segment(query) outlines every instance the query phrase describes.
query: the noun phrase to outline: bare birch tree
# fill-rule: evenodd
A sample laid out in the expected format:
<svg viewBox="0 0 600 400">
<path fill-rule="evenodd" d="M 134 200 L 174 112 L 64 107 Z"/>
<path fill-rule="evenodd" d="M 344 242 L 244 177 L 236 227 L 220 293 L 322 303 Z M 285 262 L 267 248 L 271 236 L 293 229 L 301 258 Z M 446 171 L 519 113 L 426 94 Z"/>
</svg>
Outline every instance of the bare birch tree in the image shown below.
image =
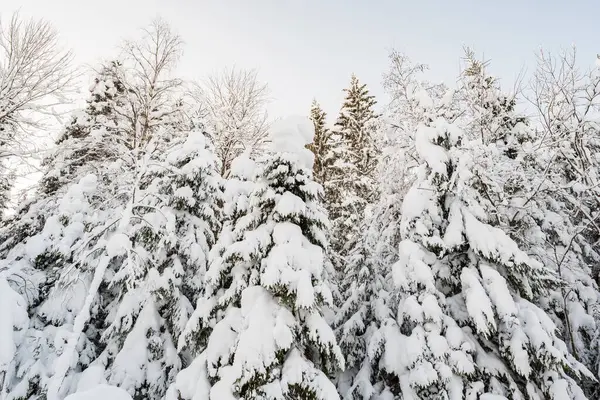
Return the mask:
<svg viewBox="0 0 600 400">
<path fill-rule="evenodd" d="M 71 66 L 73 57 L 71 52 L 60 47 L 57 31 L 45 20 L 23 20 L 16 12 L 5 25 L 0 19 L 0 124 L 4 129 L 3 137 L 11 131 L 20 130 L 24 131 L 44 126 L 40 116 L 57 116 L 56 107 L 69 102 L 68 95 L 71 91 L 77 74 Z M 10 138 L 2 137 L 2 146 Z"/>
<path fill-rule="evenodd" d="M 268 115 L 265 108 L 269 100 L 269 91 L 267 85 L 258 81 L 256 70 L 243 70 L 232 68 L 211 76 L 204 82 L 195 84 L 191 95 L 198 103 L 199 113 L 207 122 L 210 131 L 212 135 L 216 153 L 221 163 L 221 174 L 227 177 L 232 160 L 243 152 L 248 151 L 254 155 L 261 153 L 267 140 L 269 124 Z"/>
<path fill-rule="evenodd" d="M 182 54 L 183 41 L 179 35 L 174 32 L 166 22 L 160 19 L 156 19 L 148 27 L 141 30 L 141 36 L 136 40 L 126 41 L 123 46 L 123 62 L 113 69 L 118 76 L 118 80 L 124 85 L 128 94 L 127 104 L 123 109 L 123 117 L 129 122 L 131 142 L 131 148 L 138 148 L 148 142 L 158 127 L 164 124 L 176 123 L 180 120 L 182 111 L 180 98 L 183 94 L 182 88 L 183 83 L 181 79 L 174 78 L 172 74 Z"/>
<path fill-rule="evenodd" d="M 16 13 L 4 22 L 0 17 L 0 175 L 2 191 L 0 208 L 4 208 L 10 197 L 8 194 L 14 183 L 16 169 L 32 165 L 31 158 L 39 149 L 41 142 L 39 132 L 42 128 L 47 128 L 52 120 L 60 117 L 65 111 L 63 106 L 68 103 L 78 75 L 77 70 L 72 67 L 73 56 L 72 52 L 61 47 L 57 31 L 47 21 L 31 19 L 26 20 Z"/>
</svg>

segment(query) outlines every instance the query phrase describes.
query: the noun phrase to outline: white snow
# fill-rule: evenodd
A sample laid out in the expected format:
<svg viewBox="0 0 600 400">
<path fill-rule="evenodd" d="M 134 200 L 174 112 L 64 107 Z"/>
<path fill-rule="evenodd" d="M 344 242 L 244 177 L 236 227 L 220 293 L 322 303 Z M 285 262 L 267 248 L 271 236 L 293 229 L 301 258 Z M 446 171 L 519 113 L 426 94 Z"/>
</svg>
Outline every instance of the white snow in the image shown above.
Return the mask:
<svg viewBox="0 0 600 400">
<path fill-rule="evenodd" d="M 290 192 L 287 191 L 279 197 L 275 206 L 274 211 L 278 213 L 283 217 L 292 216 L 304 216 L 306 212 L 306 203 L 299 197 Z"/>
<path fill-rule="evenodd" d="M 73 326 L 73 328 L 67 343 L 62 353 L 55 361 L 55 373 L 50 380 L 48 384 L 48 398 L 51 400 L 59 400 L 64 377 L 68 370 L 72 367 L 72 363 L 77 360 L 76 347 L 85 325 L 88 321 L 90 316 L 90 308 L 92 303 L 103 280 L 109 261 L 108 257 L 103 257 L 94 272 L 94 277 L 90 286 L 89 291 L 84 301 L 83 306 L 76 317 Z"/>
<path fill-rule="evenodd" d="M 420 106 L 426 109 L 432 108 L 434 104 L 432 99 L 424 88 L 420 87 L 416 87 L 418 88 L 413 88 L 412 96 L 413 100 L 414 98 Z"/>
<path fill-rule="evenodd" d="M 431 168 L 434 172 L 443 176 L 447 175 L 447 166 L 450 161 L 447 151 L 442 147 L 432 143 L 434 140 L 441 136 L 437 127 L 427 126 L 420 124 L 415 135 L 416 140 L 415 142 L 418 153 L 426 162 L 429 168 Z"/>
<path fill-rule="evenodd" d="M 517 309 L 514 301 L 510 293 L 505 279 L 494 269 L 482 261 L 479 267 L 483 279 L 483 283 L 487 293 L 494 304 L 494 306 L 499 316 L 502 318 L 509 316 L 513 316 L 517 314 Z"/>
<path fill-rule="evenodd" d="M 91 365 L 82 372 L 79 376 L 77 383 L 77 388 L 76 392 L 81 392 L 90 390 L 99 385 L 106 384 L 105 373 L 105 368 L 101 365 Z"/>
<path fill-rule="evenodd" d="M 17 349 L 17 345 L 29 322 L 29 318 L 27 312 L 27 304 L 24 298 L 12 289 L 5 278 L 0 273 L 0 371 L 6 371 L 9 365 L 14 359 Z"/>
<path fill-rule="evenodd" d="M 276 153 L 288 154 L 294 157 L 299 163 L 301 167 L 309 169 L 313 167 L 314 157 L 313 153 L 304 146 L 312 142 L 314 134 L 314 126 L 312 122 L 309 118 L 300 116 L 292 116 L 278 121 L 274 122 L 270 129 L 271 150 Z"/>
<path fill-rule="evenodd" d="M 464 297 L 468 312 L 478 332 L 485 337 L 489 335 L 491 331 L 495 331 L 496 327 L 492 305 L 489 298 L 479 280 L 479 276 L 475 270 L 468 268 L 463 268 L 461 275 L 462 292 Z"/>
<path fill-rule="evenodd" d="M 231 176 L 237 177 L 241 179 L 249 180 L 253 178 L 257 167 L 256 163 L 250 156 L 249 152 L 244 152 L 239 156 L 234 159 L 231 164 L 230 170 Z"/>
<path fill-rule="evenodd" d="M 194 153 L 203 153 L 206 149 L 206 139 L 203 133 L 199 131 L 193 131 L 189 133 L 185 143 L 181 146 L 176 148 L 169 152 L 166 158 L 167 162 L 174 164 L 188 157 L 189 154 Z"/>
<path fill-rule="evenodd" d="M 175 382 L 170 389 L 167 395 L 167 400 L 179 400 L 179 393 L 184 399 L 195 400 L 205 400 L 209 399 L 210 387 L 206 367 L 206 358 L 205 354 L 202 354 L 195 358 L 191 364 L 177 375 Z"/>
<path fill-rule="evenodd" d="M 132 400 L 132 397 L 124 390 L 114 386 L 104 385 L 100 385 L 88 390 L 72 394 L 66 397 L 65 400 Z"/>
<path fill-rule="evenodd" d="M 129 238 L 126 234 L 118 232 L 112 235 L 108 241 L 106 248 L 107 255 L 110 257 L 116 257 L 127 253 L 131 248 L 131 242 Z"/>
<path fill-rule="evenodd" d="M 196 203 L 196 199 L 193 192 L 192 188 L 188 186 L 183 186 L 185 187 L 180 187 L 176 189 L 174 193 L 174 197 L 184 199 L 190 207 L 194 206 Z"/>
</svg>

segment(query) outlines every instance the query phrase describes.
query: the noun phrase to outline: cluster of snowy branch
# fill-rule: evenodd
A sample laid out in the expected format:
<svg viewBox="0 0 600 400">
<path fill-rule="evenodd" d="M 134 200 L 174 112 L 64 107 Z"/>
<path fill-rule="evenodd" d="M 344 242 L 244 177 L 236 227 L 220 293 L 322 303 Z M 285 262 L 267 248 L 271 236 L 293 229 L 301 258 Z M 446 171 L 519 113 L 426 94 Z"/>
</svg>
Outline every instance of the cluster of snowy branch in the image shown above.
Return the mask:
<svg viewBox="0 0 600 400">
<path fill-rule="evenodd" d="M 542 54 L 526 98 L 536 111 L 532 118 L 519 111 L 516 94 L 504 93 L 487 67 L 468 50 L 459 81 L 453 89 L 427 82 L 422 75 L 427 68 L 394 51 L 384 85 L 392 99 L 383 116 L 375 110 L 376 100 L 353 75 L 335 125 L 327 126 L 325 113 L 315 101 L 309 117 L 291 117 L 270 125 L 263 110 L 266 92 L 253 73 L 228 72 L 191 91 L 172 73 L 181 55 L 181 38 L 159 20 L 124 46 L 122 57 L 101 65 L 89 90 L 86 107 L 72 113 L 43 164 L 44 172 L 34 195 L 0 225 L 0 399 L 84 400 L 98 398 L 188 400 L 266 399 L 357 400 L 428 399 L 597 399 L 600 364 L 600 220 L 600 128 L 599 124 L 600 69 L 578 70 L 573 54 L 555 58 Z M 7 96 L 0 90 L 0 113 L 23 93 L 23 104 L 2 121 L 17 132 L 26 110 L 41 107 L 24 90 Z M 15 18 L 12 31 L 39 32 L 55 40 L 46 24 L 21 25 Z M 2 70 L 0 78 L 21 82 Z"/>
</svg>

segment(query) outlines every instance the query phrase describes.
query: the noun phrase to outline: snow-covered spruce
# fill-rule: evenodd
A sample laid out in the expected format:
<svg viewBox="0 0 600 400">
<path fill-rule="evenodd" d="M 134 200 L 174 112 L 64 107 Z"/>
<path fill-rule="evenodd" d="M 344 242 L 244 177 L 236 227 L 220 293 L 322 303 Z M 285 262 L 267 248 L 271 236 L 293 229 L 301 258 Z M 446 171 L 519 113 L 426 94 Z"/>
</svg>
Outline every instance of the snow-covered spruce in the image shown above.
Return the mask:
<svg viewBox="0 0 600 400">
<path fill-rule="evenodd" d="M 94 174 L 109 162 L 117 161 L 121 154 L 126 153 L 123 118 L 117 116 L 121 113 L 123 90 L 122 85 L 114 76 L 114 71 L 107 67 L 102 69 L 89 89 L 90 95 L 85 108 L 74 112 L 70 122 L 66 126 L 56 141 L 56 146 L 43 163 L 45 170 L 37 189 L 35 198 L 19 208 L 14 216 L 5 220 L 0 231 L 0 255 L 5 258 L 9 251 L 28 236 L 32 236 L 43 228 L 46 216 L 52 214 L 56 199 L 63 195 L 66 187 L 85 175 Z M 63 191 L 52 197 L 59 190 Z"/>
<path fill-rule="evenodd" d="M 126 90 L 124 85 L 118 76 L 119 62 L 115 61 L 102 67 L 98 76 L 90 87 L 90 98 L 85 109 L 74 113 L 71 123 L 57 140 L 57 149 L 52 156 L 44 162 L 48 170 L 40 183 L 40 192 L 45 195 L 51 194 L 67 182 L 72 181 L 72 174 L 86 168 L 91 174 L 99 162 L 114 161 L 126 154 L 128 135 L 126 134 L 129 124 L 125 117 Z"/>
<path fill-rule="evenodd" d="M 222 215 L 223 219 L 222 228 L 218 235 L 218 239 L 209 254 L 209 263 L 213 260 L 220 259 L 224 253 L 235 241 L 234 229 L 239 219 L 249 212 L 249 197 L 256 185 L 258 168 L 255 162 L 248 153 L 243 153 L 231 162 L 229 179 L 224 180 L 223 207 Z M 186 354 L 190 357 L 195 357 L 205 349 L 208 338 L 209 330 L 200 328 L 202 308 L 197 307 L 191 316 L 178 342 L 178 350 Z"/>
<path fill-rule="evenodd" d="M 328 180 L 324 183 L 327 207 L 332 224 L 331 245 L 333 250 L 343 256 L 350 250 L 346 244 L 356 241 L 358 236 L 358 228 L 362 222 L 365 210 L 378 196 L 378 189 L 375 179 L 378 160 L 377 137 L 377 120 L 379 116 L 374 110 L 376 102 L 374 96 L 370 95 L 366 85 L 359 82 L 353 74 L 349 89 L 345 89 L 346 96 L 332 134 L 328 136 L 331 154 L 327 157 L 328 167 Z"/>
<path fill-rule="evenodd" d="M 473 171 L 473 161 L 459 129 L 453 125 L 444 104 L 434 104 L 428 97 L 423 102 L 426 117 L 416 133 L 416 147 L 422 162 L 418 178 L 406 197 L 403 206 L 402 230 L 403 238 L 399 246 L 400 259 L 393 268 L 394 282 L 399 287 L 398 326 L 389 325 L 382 358 L 385 372 L 396 376 L 397 384 L 395 391 L 405 398 L 427 398 L 474 399 L 485 393 L 512 398 L 583 399 L 584 395 L 571 374 L 580 377 L 590 373 L 569 354 L 564 343 L 556 336 L 554 323 L 542 310 L 527 300 L 543 294 L 553 278 L 550 272 L 518 248 L 517 244 L 499 229 L 490 225 L 490 217 L 485 211 L 484 182 Z"/>
<path fill-rule="evenodd" d="M 209 252 L 215 240 L 214 236 L 219 227 L 220 179 L 217 172 L 216 161 L 206 143 L 202 131 L 193 131 L 188 134 L 182 133 L 163 132 L 146 146 L 138 171 L 129 202 L 121 209 L 118 219 L 105 226 L 105 231 L 88 250 L 85 265 L 94 266 L 92 283 L 69 339 L 70 351 L 74 351 L 74 344 L 87 334 L 81 330 L 85 324 L 101 326 L 97 339 L 101 344 L 101 351 L 82 374 L 87 374 L 90 369 L 103 369 L 101 375 L 108 383 L 126 390 L 135 398 L 160 399 L 164 397 L 167 387 L 181 368 L 181 360 L 176 350 L 176 343 L 193 309 L 192 304 L 199 291 Z M 60 383 L 63 375 L 74 369 L 73 360 L 77 358 L 75 354 L 64 352 L 60 358 L 48 392 L 59 394 L 75 390 Z M 104 322 L 96 322 L 95 318 L 102 318 Z M 84 321 L 77 325 L 79 317 Z"/>
<path fill-rule="evenodd" d="M 197 332 L 189 337 L 208 337 L 206 348 L 196 358 L 189 367 L 180 373 L 170 394 L 175 399 L 209 398 L 213 400 L 243 399 L 338 399 L 337 391 L 327 375 L 343 367 L 344 361 L 333 332 L 321 314 L 321 306 L 331 302 L 331 292 L 324 277 L 324 259 L 325 237 L 323 229 L 327 222 L 317 198 L 321 189 L 311 178 L 312 154 L 304 146 L 312 140 L 312 123 L 304 118 L 292 118 L 280 122 L 273 127 L 271 136 L 272 152 L 261 164 L 259 178 L 249 196 L 247 211 L 238 218 L 228 235 L 232 235 L 232 243 L 211 263 L 206 276 L 206 294 L 198 301 L 192 329 Z"/>
<path fill-rule="evenodd" d="M 310 113 L 310 118 L 313 123 L 315 132 L 312 142 L 307 147 L 314 153 L 313 173 L 313 177 L 315 181 L 323 186 L 330 183 L 329 178 L 333 153 L 332 152 L 331 130 L 327 128 L 326 119 L 327 115 L 316 100 L 312 101 Z"/>
<path fill-rule="evenodd" d="M 1 318 L 0 324 L 10 324 L 19 329 L 2 340 L 13 357 L 0 367 L 2 391 L 10 398 L 24 398 L 45 392 L 55 359 L 63 350 L 65 342 L 89 280 L 89 271 L 80 275 L 74 268 L 78 261 L 74 253 L 84 244 L 86 232 L 92 231 L 106 222 L 116 204 L 118 175 L 122 176 L 117 155 L 123 152 L 123 132 L 119 129 L 120 121 L 115 115 L 120 91 L 109 70 L 104 69 L 90 88 L 91 95 L 86 108 L 75 115 L 62 134 L 52 155 L 45 163 L 47 170 L 33 200 L 17 211 L 14 217 L 5 221 L 0 231 L 1 245 L 0 278 L 13 292 L 6 291 L 6 304 L 11 306 L 12 318 Z M 78 346 L 82 366 L 91 360 L 87 356 L 94 352 L 94 344 L 83 337 Z M 31 316 L 30 320 L 23 320 L 23 316 Z"/>
<path fill-rule="evenodd" d="M 378 202 L 374 204 L 371 218 L 366 219 L 361 226 L 361 232 L 357 242 L 349 246 L 351 248 L 341 280 L 342 304 L 337 311 L 337 317 L 335 321 L 336 333 L 346 361 L 346 370 L 339 379 L 338 389 L 344 398 L 361 399 L 370 399 L 390 393 L 390 389 L 380 368 L 380 362 L 384 341 L 382 326 L 393 324 L 397 308 L 392 284 L 391 267 L 398 259 L 397 245 L 400 240 L 400 225 L 402 201 L 405 194 L 405 176 L 397 174 L 394 184 L 384 189 Z"/>
<path fill-rule="evenodd" d="M 388 390 L 383 377 L 379 372 L 379 364 L 382 346 L 382 328 L 388 320 L 393 318 L 394 313 L 390 308 L 389 267 L 383 269 L 367 237 L 364 238 L 356 245 L 347 257 L 348 261 L 343 278 L 342 285 L 344 302 L 338 311 L 336 321 L 338 339 L 346 360 L 346 371 L 338 378 L 338 390 L 343 398 L 354 399 L 370 399 Z"/>
<path fill-rule="evenodd" d="M 216 161 L 206 143 L 202 132 L 165 132 L 148 145 L 133 170 L 123 168 L 119 160 L 104 167 L 100 179 L 89 174 L 73 185 L 57 200 L 59 212 L 47 219 L 44 229 L 12 249 L 9 267 L 37 260 L 49 260 L 62 266 L 55 270 L 41 303 L 30 308 L 32 322 L 24 337 L 4 384 L 11 399 L 46 394 L 49 399 L 58 399 L 81 389 L 82 382 L 109 383 L 127 390 L 132 396 L 153 399 L 162 398 L 167 386 L 180 368 L 181 362 L 175 346 L 198 294 L 209 252 L 219 228 L 220 179 L 216 170 Z M 12 325 L 24 324 L 18 313 L 13 312 Z M 12 296 L 12 303 L 19 303 L 21 298 Z M 58 261 L 48 256 L 62 255 Z M 46 199 L 57 197 L 61 190 Z"/>
</svg>

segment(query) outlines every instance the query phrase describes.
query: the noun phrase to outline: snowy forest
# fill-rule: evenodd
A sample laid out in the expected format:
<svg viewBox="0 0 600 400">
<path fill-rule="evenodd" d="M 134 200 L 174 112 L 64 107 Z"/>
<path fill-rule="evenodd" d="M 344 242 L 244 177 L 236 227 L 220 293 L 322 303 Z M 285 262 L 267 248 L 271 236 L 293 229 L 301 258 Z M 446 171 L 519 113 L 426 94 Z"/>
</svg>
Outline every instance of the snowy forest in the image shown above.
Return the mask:
<svg viewBox="0 0 600 400">
<path fill-rule="evenodd" d="M 600 62 L 577 59 L 575 49 L 556 54 L 539 51 L 536 66 L 526 81 L 502 83 L 490 73 L 490 63 L 468 47 L 459 55 L 461 70 L 455 81 L 447 85 L 427 81 L 428 67 L 392 49 L 381 83 L 389 97 L 377 99 L 359 77 L 350 75 L 339 110 L 323 110 L 317 99 L 306 107 L 306 114 L 275 118 L 267 113 L 268 88 L 253 71 L 232 68 L 200 82 L 189 82 L 175 74 L 185 46 L 174 28 L 158 18 L 93 67 L 93 75 L 80 106 L 73 107 L 83 75 L 50 23 L 13 15 L 0 26 L 0 400 L 142 400 L 423 400 L 566 400 L 600 399 Z M 42 175 L 24 189 L 19 178 L 36 166 Z"/>
</svg>

